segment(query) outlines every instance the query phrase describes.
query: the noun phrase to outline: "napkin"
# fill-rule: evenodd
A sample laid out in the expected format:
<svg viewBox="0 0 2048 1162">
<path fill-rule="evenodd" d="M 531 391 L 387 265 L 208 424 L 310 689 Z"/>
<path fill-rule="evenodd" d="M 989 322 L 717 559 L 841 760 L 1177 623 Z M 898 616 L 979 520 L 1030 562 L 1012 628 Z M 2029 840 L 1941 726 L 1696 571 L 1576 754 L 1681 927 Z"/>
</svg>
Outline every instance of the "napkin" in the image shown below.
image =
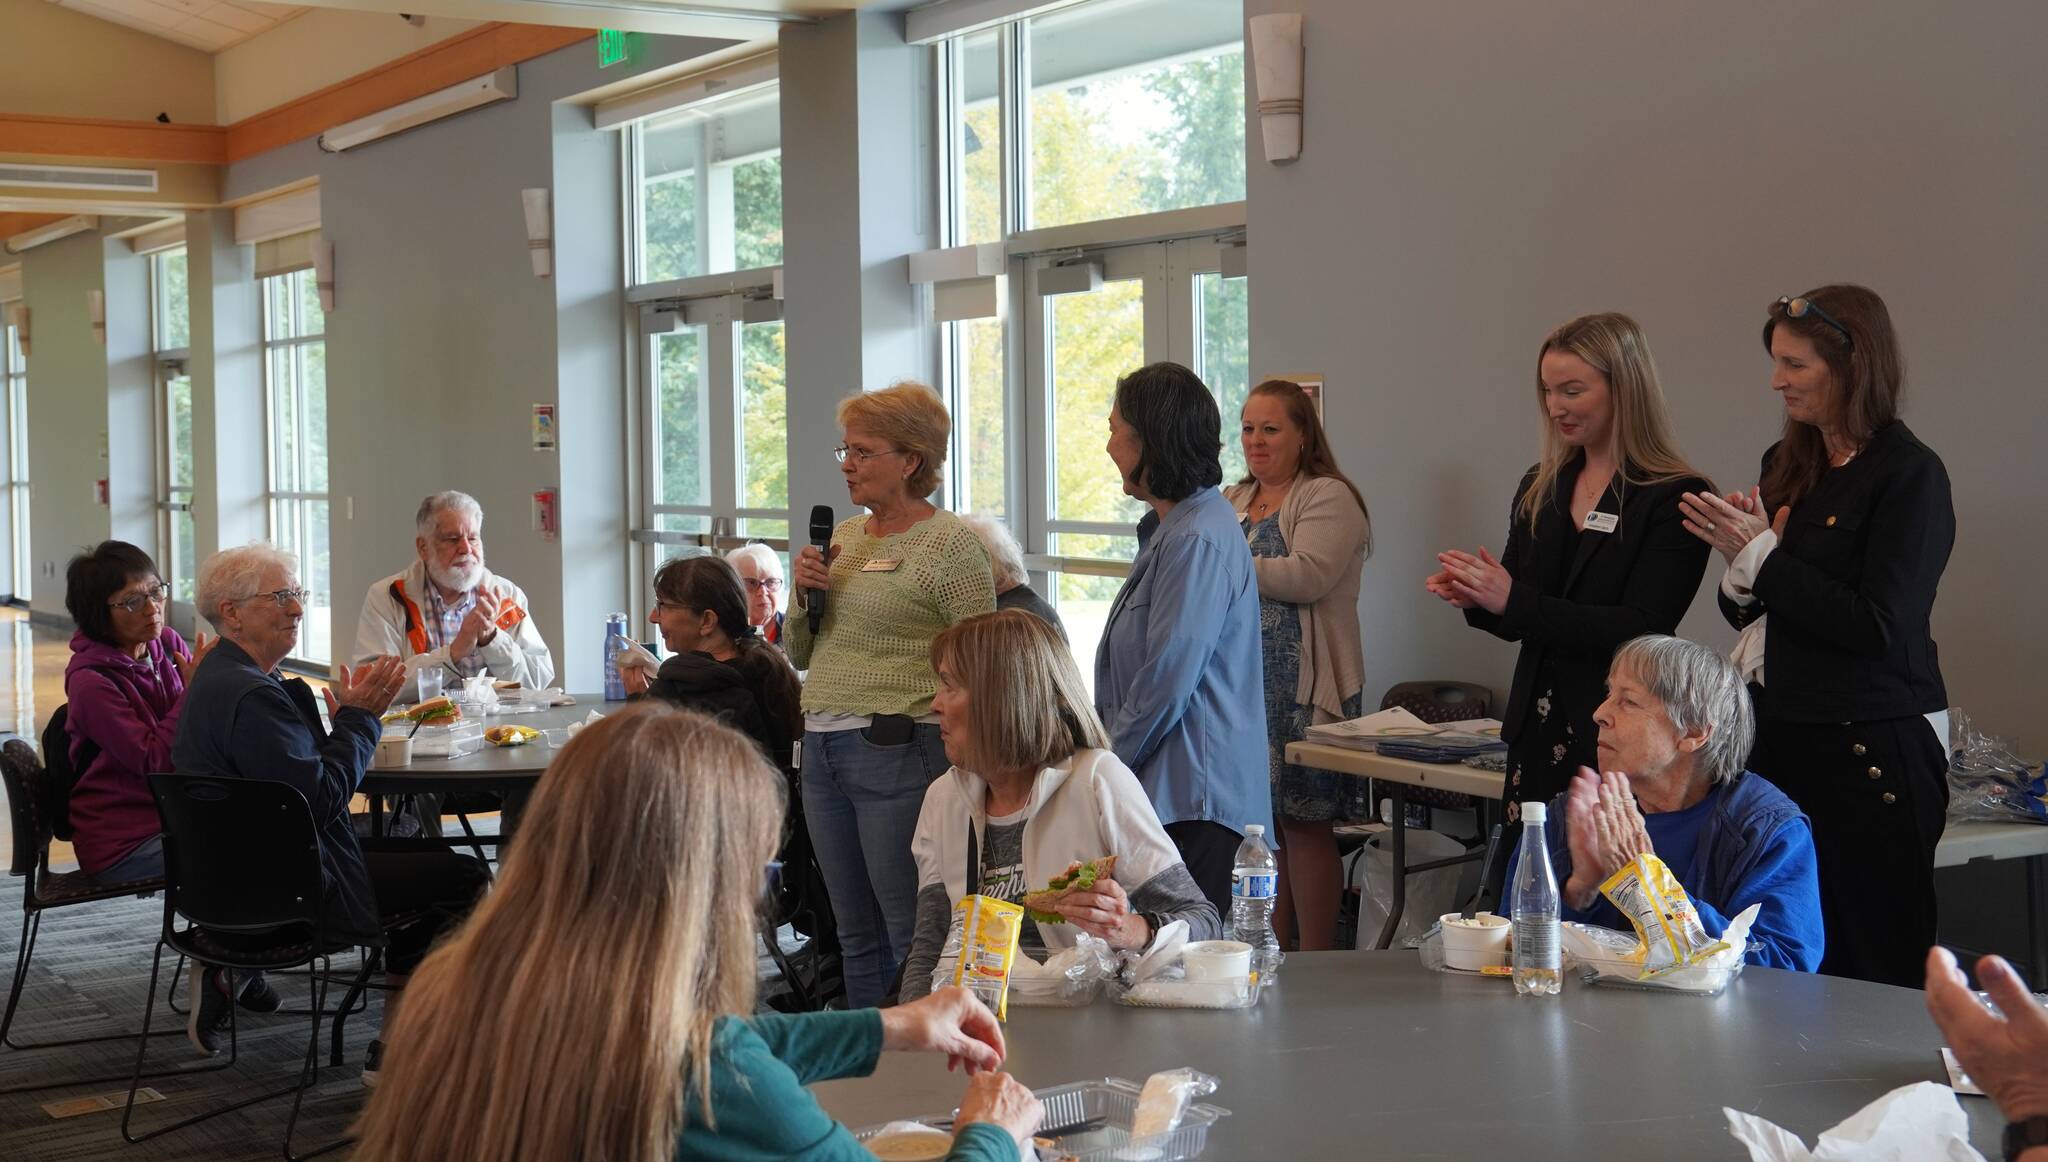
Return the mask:
<svg viewBox="0 0 2048 1162">
<path fill-rule="evenodd" d="M 614 662 L 620 669 L 639 668 L 652 671 L 659 669 L 660 663 L 651 652 L 639 644 L 628 639 L 614 654 Z"/>
<path fill-rule="evenodd" d="M 569 724 L 566 728 L 567 736 L 573 739 L 582 729 L 603 719 L 605 715 L 593 709 L 582 722 Z"/>
<path fill-rule="evenodd" d="M 1796 1135 L 1760 1117 L 1724 1107 L 1731 1134 L 1746 1147 L 1753 1162 L 1984 1162 L 1983 1156 L 1968 1143 L 1968 1121 L 1951 1088 L 1932 1082 L 1920 1082 L 1893 1090 L 1821 1135 L 1810 1151 Z"/>
</svg>

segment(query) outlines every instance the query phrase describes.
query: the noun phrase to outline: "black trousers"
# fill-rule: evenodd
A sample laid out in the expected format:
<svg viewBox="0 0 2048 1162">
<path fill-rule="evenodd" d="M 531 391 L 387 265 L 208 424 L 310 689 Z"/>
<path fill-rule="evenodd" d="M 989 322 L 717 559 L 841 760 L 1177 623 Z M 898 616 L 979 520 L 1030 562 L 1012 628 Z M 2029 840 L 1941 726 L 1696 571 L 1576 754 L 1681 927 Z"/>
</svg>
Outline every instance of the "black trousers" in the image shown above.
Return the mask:
<svg viewBox="0 0 2048 1162">
<path fill-rule="evenodd" d="M 386 971 L 410 975 L 441 935 L 462 921 L 490 881 L 482 864 L 470 856 L 447 851 L 398 852 L 366 851 L 363 855 L 388 943 L 385 959 Z"/>
<path fill-rule="evenodd" d="M 1923 716 L 1833 724 L 1790 723 L 1761 718 L 1749 767 L 1785 792 L 1811 819 L 1818 860 L 1825 938 L 1822 973 L 1918 988 L 1924 984 L 1926 953 L 1936 939 L 1937 913 L 1932 861 L 1944 827 L 1948 796 L 1946 746 Z"/>
<path fill-rule="evenodd" d="M 1164 824 L 1164 829 L 1175 845 L 1200 891 L 1216 907 L 1221 921 L 1227 929 L 1230 919 L 1232 877 L 1236 852 L 1244 837 L 1227 826 L 1214 822 L 1198 820 Z"/>
</svg>

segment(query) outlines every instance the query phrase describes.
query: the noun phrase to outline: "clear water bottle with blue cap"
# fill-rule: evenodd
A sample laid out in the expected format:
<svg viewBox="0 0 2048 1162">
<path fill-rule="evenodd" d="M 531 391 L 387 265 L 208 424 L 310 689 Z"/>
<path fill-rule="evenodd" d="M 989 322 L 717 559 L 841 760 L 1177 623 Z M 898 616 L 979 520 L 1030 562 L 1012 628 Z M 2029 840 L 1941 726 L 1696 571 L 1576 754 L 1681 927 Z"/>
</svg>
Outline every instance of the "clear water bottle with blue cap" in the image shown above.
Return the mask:
<svg viewBox="0 0 2048 1162">
<path fill-rule="evenodd" d="M 1264 839 L 1264 825 L 1250 824 L 1245 827 L 1245 837 L 1234 857 L 1229 924 L 1229 938 L 1252 946 L 1252 966 L 1258 972 L 1261 986 L 1271 984 L 1283 957 L 1272 923 L 1272 914 L 1277 897 L 1277 860 Z"/>
<path fill-rule="evenodd" d="M 617 662 L 617 652 L 624 648 L 628 640 L 626 633 L 628 618 L 622 611 L 609 614 L 606 620 L 606 632 L 603 650 L 603 668 L 604 696 L 607 701 L 619 701 L 627 698 L 623 677 Z"/>
</svg>

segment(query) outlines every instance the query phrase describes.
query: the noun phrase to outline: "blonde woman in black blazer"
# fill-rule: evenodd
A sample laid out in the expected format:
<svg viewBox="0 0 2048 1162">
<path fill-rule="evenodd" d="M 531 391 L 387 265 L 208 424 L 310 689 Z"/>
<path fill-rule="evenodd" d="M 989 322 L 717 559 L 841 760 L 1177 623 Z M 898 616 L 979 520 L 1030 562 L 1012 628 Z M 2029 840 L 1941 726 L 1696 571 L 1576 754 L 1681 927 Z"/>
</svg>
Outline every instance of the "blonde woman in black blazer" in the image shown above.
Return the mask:
<svg viewBox="0 0 2048 1162">
<path fill-rule="evenodd" d="M 1463 611 L 1469 624 L 1522 646 L 1502 722 L 1509 753 L 1508 803 L 1547 801 L 1564 790 L 1579 767 L 1597 765 L 1597 731 L 1591 716 L 1602 700 L 1611 656 L 1621 644 L 1644 633 L 1672 634 L 1698 589 L 1706 565 L 1707 549 L 1686 533 L 1676 506 L 1681 494 L 1711 487 L 1676 450 L 1651 354 L 1639 326 L 1626 315 L 1607 313 L 1573 319 L 1548 336 L 1539 351 L 1536 397 L 1544 424 L 1544 456 L 1517 487 L 1505 551 L 1497 561 L 1483 546 L 1476 555 L 1454 550 L 1439 554 L 1441 570 L 1426 580 L 1427 590 Z"/>
<path fill-rule="evenodd" d="M 1924 980 L 1924 957 L 1937 932 L 1932 859 L 1946 819 L 1948 746 L 1927 716 L 1946 710 L 1946 693 L 1930 628 L 1931 609 L 1956 534 L 1949 480 L 1941 459 L 1896 418 L 1903 373 L 1896 337 L 1882 298 L 1864 287 L 1837 284 L 1773 303 L 1763 332 L 1786 413 L 1784 437 L 1764 454 L 1761 484 L 1747 496 L 1694 493 L 1682 501 L 1689 530 L 1730 562 L 1719 596 L 1724 616 L 1742 632 L 1734 655 L 1756 698 L 1758 735 L 1750 766 L 1785 791 L 1811 818 L 1820 866 L 1826 945 L 1821 972 L 1916 987 Z"/>
</svg>

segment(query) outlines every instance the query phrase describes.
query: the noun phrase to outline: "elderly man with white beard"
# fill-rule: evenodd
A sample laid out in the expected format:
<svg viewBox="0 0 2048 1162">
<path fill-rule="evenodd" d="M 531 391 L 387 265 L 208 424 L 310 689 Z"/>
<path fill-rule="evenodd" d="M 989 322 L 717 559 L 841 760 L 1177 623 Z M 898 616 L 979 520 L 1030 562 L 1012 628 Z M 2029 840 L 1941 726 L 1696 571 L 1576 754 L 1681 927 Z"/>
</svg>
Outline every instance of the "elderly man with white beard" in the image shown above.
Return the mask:
<svg viewBox="0 0 2048 1162">
<path fill-rule="evenodd" d="M 354 656 L 358 662 L 390 654 L 406 659 L 408 674 L 399 700 L 417 701 L 417 672 L 426 667 L 443 667 L 450 684 L 488 669 L 493 678 L 518 682 L 529 688 L 545 688 L 553 682 L 556 671 L 551 652 L 535 628 L 523 589 L 485 568 L 481 528 L 483 513 L 474 498 L 456 490 L 426 496 L 416 513 L 416 560 L 401 572 L 375 582 L 370 588 L 361 613 Z"/>
</svg>

